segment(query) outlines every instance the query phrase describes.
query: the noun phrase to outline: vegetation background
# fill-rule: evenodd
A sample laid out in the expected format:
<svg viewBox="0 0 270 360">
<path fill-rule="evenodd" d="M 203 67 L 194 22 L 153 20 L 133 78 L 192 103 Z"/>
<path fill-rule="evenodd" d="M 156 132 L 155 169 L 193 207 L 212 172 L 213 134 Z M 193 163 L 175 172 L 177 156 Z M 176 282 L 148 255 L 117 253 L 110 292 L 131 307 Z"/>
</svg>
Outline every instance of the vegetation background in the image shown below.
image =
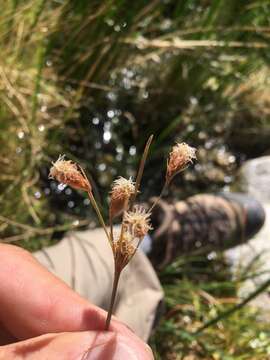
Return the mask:
<svg viewBox="0 0 270 360">
<path fill-rule="evenodd" d="M 146 138 L 153 132 L 155 139 L 143 184 L 147 198 L 158 193 L 161 186 L 166 156 L 173 142 L 177 140 L 185 141 L 198 148 L 198 163 L 175 182 L 168 197 L 181 198 L 200 191 L 212 191 L 228 187 L 233 183 L 238 168 L 244 160 L 268 153 L 270 129 L 270 83 L 269 76 L 270 2 L 266 0 L 103 0 L 0 0 L 0 167 L 0 229 L 2 242 L 17 243 L 32 250 L 56 241 L 69 229 L 85 226 L 95 226 L 95 219 L 88 201 L 82 194 L 48 181 L 47 177 L 50 164 L 60 153 L 80 162 L 90 175 L 100 202 L 106 209 L 107 193 L 116 175 L 133 176 Z M 209 320 L 238 303 L 237 290 L 244 278 L 256 276 L 255 261 L 244 268 L 233 280 L 220 253 L 208 258 L 199 254 L 179 259 L 159 275 L 166 293 L 166 312 L 151 340 L 157 359 L 267 359 L 270 355 L 270 330 L 266 323 L 257 321 L 257 310 L 248 305 L 197 333 L 198 329 Z"/>
</svg>

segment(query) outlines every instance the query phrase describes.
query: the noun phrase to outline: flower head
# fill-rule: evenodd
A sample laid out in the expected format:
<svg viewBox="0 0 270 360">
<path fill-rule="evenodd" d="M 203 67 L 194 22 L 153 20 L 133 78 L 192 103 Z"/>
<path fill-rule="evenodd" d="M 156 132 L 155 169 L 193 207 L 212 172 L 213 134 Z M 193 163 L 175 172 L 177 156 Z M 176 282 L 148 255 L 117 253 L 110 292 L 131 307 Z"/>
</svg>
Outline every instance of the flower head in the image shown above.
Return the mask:
<svg viewBox="0 0 270 360">
<path fill-rule="evenodd" d="M 126 227 L 127 227 L 134 238 L 143 238 L 148 232 L 148 231 L 152 229 L 150 222 L 150 217 L 151 213 L 147 212 L 146 211 L 142 206 L 135 206 L 134 210 L 133 211 L 125 212 L 124 217 L 124 223 Z"/>
<path fill-rule="evenodd" d="M 191 163 L 192 163 L 193 159 L 196 159 L 196 149 L 183 142 L 184 143 L 178 143 L 174 146 L 173 147 L 171 152 L 169 155 L 167 166 L 166 181 L 168 182 L 178 173 L 183 170 Z"/>
<path fill-rule="evenodd" d="M 135 192 L 135 186 L 134 182 L 130 179 L 129 180 L 122 177 L 120 177 L 114 181 L 111 193 L 110 212 L 110 214 L 112 218 L 119 215 L 124 209 L 128 203 L 128 202 L 130 198 Z"/>
<path fill-rule="evenodd" d="M 53 165 L 50 170 L 49 179 L 55 179 L 59 182 L 70 186 L 74 188 L 86 191 L 90 191 L 91 187 L 89 182 L 85 175 L 78 165 L 70 160 L 64 160 L 64 155 L 60 155 L 57 161 Z"/>
<path fill-rule="evenodd" d="M 117 267 L 119 270 L 124 268 L 129 262 L 133 256 L 136 250 L 136 248 L 133 244 L 133 239 L 130 233 L 126 231 L 124 231 L 119 237 L 117 241 L 115 241 L 114 245 L 114 249 L 115 263 Z"/>
</svg>

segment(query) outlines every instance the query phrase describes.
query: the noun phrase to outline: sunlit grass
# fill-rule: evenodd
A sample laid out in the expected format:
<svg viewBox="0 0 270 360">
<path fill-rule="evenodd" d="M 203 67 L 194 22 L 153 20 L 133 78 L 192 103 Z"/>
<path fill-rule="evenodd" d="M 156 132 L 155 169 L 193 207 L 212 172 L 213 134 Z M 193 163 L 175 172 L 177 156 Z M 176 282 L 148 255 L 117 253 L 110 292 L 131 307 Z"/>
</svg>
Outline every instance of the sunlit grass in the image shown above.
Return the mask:
<svg viewBox="0 0 270 360">
<path fill-rule="evenodd" d="M 266 359 L 270 354 L 270 332 L 268 324 L 269 314 L 265 311 L 259 310 L 247 303 L 244 307 L 201 331 L 198 331 L 204 324 L 230 309 L 234 309 L 241 300 L 237 294 L 244 278 L 256 276 L 253 269 L 243 275 L 239 273 L 237 279 L 233 279 L 228 267 L 221 257 L 215 260 L 209 261 L 198 258 L 183 257 L 160 274 L 165 292 L 165 301 L 166 309 L 159 325 L 151 339 L 151 344 L 155 352 L 157 359 L 236 359 Z"/>
</svg>

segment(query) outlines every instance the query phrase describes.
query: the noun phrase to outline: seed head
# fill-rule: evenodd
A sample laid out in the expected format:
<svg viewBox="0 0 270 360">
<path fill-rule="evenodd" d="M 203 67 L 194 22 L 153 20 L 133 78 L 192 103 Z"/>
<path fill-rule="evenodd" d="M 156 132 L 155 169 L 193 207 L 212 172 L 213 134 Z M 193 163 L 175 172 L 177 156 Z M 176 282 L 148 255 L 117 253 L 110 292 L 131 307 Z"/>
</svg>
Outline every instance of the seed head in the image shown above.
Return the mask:
<svg viewBox="0 0 270 360">
<path fill-rule="evenodd" d="M 118 239 L 114 244 L 114 249 L 115 263 L 118 269 L 121 270 L 128 264 L 134 254 L 135 253 L 136 249 L 132 243 L 133 239 L 130 233 L 126 231 L 118 238 Z"/>
<path fill-rule="evenodd" d="M 53 165 L 50 170 L 49 179 L 55 179 L 59 182 L 70 186 L 76 189 L 87 191 L 91 191 L 91 186 L 88 180 L 83 172 L 78 165 L 70 160 L 64 160 L 64 155 L 60 155 L 57 161 Z"/>
<path fill-rule="evenodd" d="M 115 253 L 116 257 L 123 259 L 129 260 L 135 250 L 135 248 L 133 244 L 132 243 L 133 239 L 130 233 L 126 231 L 124 231 L 123 235 L 122 233 L 122 238 L 119 237 L 117 241 L 114 244 Z"/>
<path fill-rule="evenodd" d="M 127 227 L 134 238 L 143 238 L 148 232 L 148 231 L 152 229 L 150 222 L 150 217 L 151 213 L 147 212 L 146 211 L 142 206 L 135 206 L 135 207 L 134 211 L 125 212 L 124 217 L 124 223 L 126 227 Z"/>
<path fill-rule="evenodd" d="M 196 159 L 196 149 L 183 142 L 184 143 L 178 143 L 174 146 L 173 147 L 171 152 L 169 155 L 167 166 L 166 181 L 169 182 L 175 175 L 183 170 L 191 163 L 192 163 L 193 159 Z"/>
<path fill-rule="evenodd" d="M 114 181 L 111 193 L 110 210 L 110 214 L 112 218 L 113 218 L 119 215 L 125 208 L 130 198 L 135 192 L 135 186 L 134 182 L 130 179 L 129 180 L 122 177 L 120 177 Z"/>
</svg>

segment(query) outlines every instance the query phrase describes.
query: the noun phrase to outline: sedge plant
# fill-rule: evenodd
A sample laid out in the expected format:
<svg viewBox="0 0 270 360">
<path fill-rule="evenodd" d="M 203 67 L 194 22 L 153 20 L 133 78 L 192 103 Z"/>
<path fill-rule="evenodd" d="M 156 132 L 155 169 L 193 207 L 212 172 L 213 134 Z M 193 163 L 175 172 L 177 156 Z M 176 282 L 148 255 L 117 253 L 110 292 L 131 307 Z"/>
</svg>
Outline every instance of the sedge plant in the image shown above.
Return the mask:
<svg viewBox="0 0 270 360">
<path fill-rule="evenodd" d="M 55 179 L 59 182 L 70 186 L 73 188 L 84 191 L 88 194 L 89 199 L 98 217 L 100 224 L 103 228 L 113 255 L 114 261 L 114 277 L 110 304 L 105 325 L 105 330 L 109 329 L 115 301 L 119 281 L 122 270 L 126 267 L 136 253 L 141 243 L 148 231 L 152 229 L 150 221 L 151 213 L 158 200 L 153 205 L 148 211 L 141 205 L 136 203 L 137 197 L 140 190 L 140 185 L 146 161 L 153 136 L 151 135 L 146 144 L 140 163 L 135 182 L 131 179 L 120 177 L 113 182 L 110 196 L 109 213 L 109 226 L 106 226 L 105 220 L 95 199 L 89 179 L 80 165 L 70 160 L 65 160 L 64 156 L 60 156 L 50 169 L 49 178 Z M 160 195 L 157 199 L 161 197 L 175 175 L 184 170 L 196 158 L 195 149 L 184 143 L 177 143 L 172 149 L 168 157 L 165 181 Z M 115 234 L 113 224 L 120 217 L 121 219 L 120 234 Z"/>
</svg>

